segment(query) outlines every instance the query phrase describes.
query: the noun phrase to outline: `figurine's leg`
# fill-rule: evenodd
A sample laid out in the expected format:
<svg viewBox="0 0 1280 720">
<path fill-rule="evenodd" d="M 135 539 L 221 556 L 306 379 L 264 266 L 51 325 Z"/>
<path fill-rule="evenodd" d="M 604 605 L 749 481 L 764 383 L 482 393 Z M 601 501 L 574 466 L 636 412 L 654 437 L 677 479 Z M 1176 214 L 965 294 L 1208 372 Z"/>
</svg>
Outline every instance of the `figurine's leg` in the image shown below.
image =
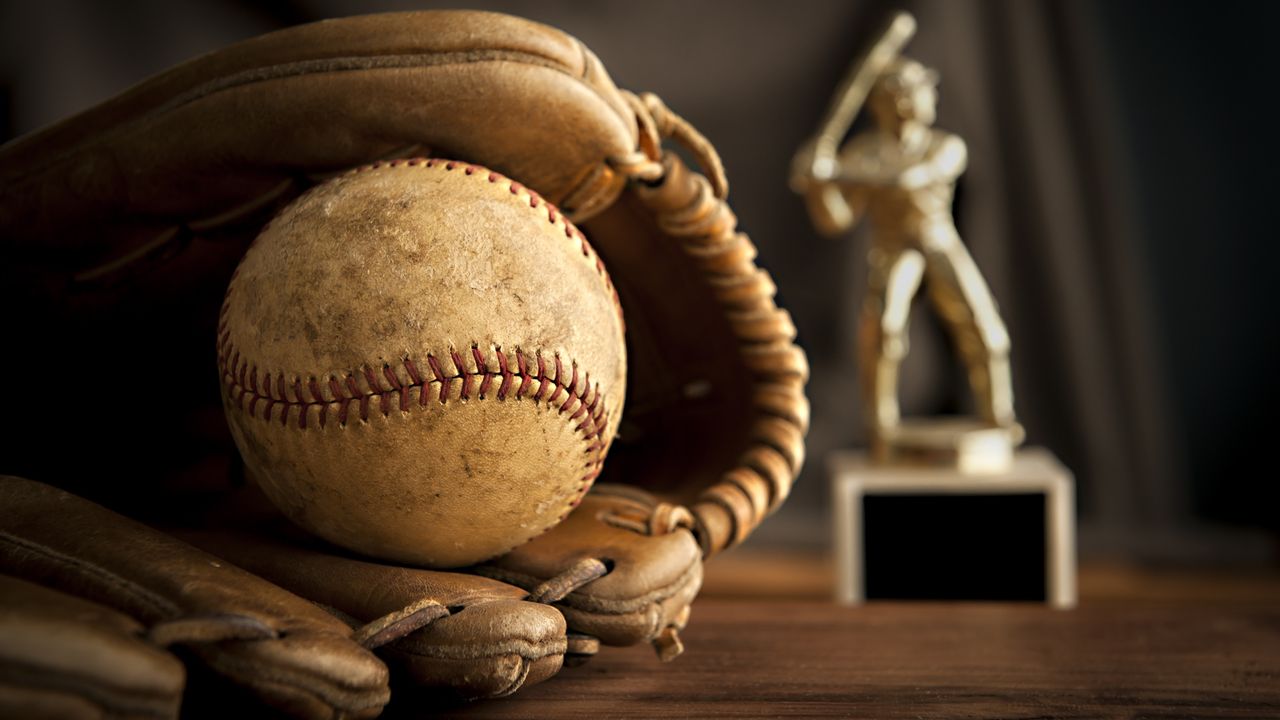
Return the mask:
<svg viewBox="0 0 1280 720">
<path fill-rule="evenodd" d="M 870 277 L 860 319 L 859 334 L 859 373 L 868 414 L 872 448 L 878 454 L 882 452 L 887 431 L 897 426 L 900 415 L 897 393 L 899 367 L 908 350 L 907 330 L 911 303 L 918 290 L 924 270 L 924 257 L 916 250 L 888 250 L 874 247 L 869 254 Z"/>
<path fill-rule="evenodd" d="M 994 299 L 974 262 L 957 236 L 953 242 L 931 244 L 926 250 L 927 262 L 928 294 L 950 332 L 966 369 L 980 417 L 997 426 L 1012 427 L 1015 423 L 1011 377 L 1009 362 L 1010 340 Z"/>
</svg>

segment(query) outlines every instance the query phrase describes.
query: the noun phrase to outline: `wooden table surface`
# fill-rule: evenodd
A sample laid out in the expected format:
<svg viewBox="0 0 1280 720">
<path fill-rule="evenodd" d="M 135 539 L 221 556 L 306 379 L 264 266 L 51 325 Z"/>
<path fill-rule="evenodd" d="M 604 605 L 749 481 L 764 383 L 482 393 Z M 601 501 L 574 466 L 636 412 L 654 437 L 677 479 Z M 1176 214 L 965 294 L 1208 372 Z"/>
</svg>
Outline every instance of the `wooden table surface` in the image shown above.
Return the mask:
<svg viewBox="0 0 1280 720">
<path fill-rule="evenodd" d="M 454 707 L 445 718 L 636 718 L 795 717 L 938 718 L 1280 717 L 1280 606 L 1231 607 L 1160 603 L 1100 603 L 1068 612 L 1030 605 L 948 604 L 878 604 L 846 609 L 827 603 L 711 599 L 696 604 L 695 619 L 684 635 L 687 652 L 673 663 L 660 665 L 648 648 L 605 648 L 597 658 L 509 698 Z"/>
<path fill-rule="evenodd" d="M 874 603 L 860 607 L 839 607 L 821 598 L 743 597 L 740 575 L 708 576 L 707 592 L 694 605 L 693 621 L 683 634 L 687 652 L 671 664 L 658 663 L 649 647 L 605 648 L 591 661 L 505 699 L 445 707 L 393 702 L 388 717 L 515 718 L 745 718 L 810 717 L 901 718 L 1280 718 L 1280 583 L 1209 577 L 1175 578 L 1098 570 L 1081 575 L 1082 606 L 1059 612 L 1034 604 L 940 603 Z M 825 591 L 818 573 L 809 591 Z M 792 592 L 805 586 L 802 577 L 793 577 Z"/>
</svg>

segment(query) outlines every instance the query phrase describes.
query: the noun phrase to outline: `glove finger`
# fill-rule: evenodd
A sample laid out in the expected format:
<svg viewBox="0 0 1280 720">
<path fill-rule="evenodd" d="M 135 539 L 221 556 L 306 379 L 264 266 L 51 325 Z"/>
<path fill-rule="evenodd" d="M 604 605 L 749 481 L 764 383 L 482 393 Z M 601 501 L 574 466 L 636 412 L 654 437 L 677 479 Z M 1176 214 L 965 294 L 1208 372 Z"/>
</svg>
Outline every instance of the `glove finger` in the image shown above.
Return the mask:
<svg viewBox="0 0 1280 720">
<path fill-rule="evenodd" d="M 475 568 L 474 572 L 525 588 L 533 599 L 554 604 L 564 615 L 571 630 L 593 636 L 608 645 L 629 645 L 644 641 L 654 642 L 663 660 L 675 657 L 680 651 L 678 631 L 689 616 L 687 610 L 701 585 L 702 567 L 699 546 L 688 530 L 668 520 L 684 515 L 669 505 L 638 500 L 639 491 L 629 490 L 626 495 L 611 495 L 609 486 L 597 486 L 560 525 L 505 555 Z"/>
<path fill-rule="evenodd" d="M 177 718 L 185 680 L 185 670 L 177 658 L 143 639 L 144 627 L 131 617 L 97 604 L 9 576 L 0 575 L 0 717 L 70 717 Z"/>
<path fill-rule="evenodd" d="M 566 634 L 567 642 L 564 665 L 568 667 L 575 667 L 584 664 L 598 653 L 600 645 L 599 639 L 593 636 L 577 632 L 571 631 Z"/>
<path fill-rule="evenodd" d="M 553 676 L 560 668 L 567 650 L 564 619 L 552 608 L 524 601 L 525 591 L 501 582 L 465 574 L 393 566 L 342 556 L 308 538 L 294 538 L 291 533 L 238 530 L 186 532 L 183 536 L 194 544 L 335 611 L 358 628 L 356 638 L 378 653 L 413 684 L 428 688 L 447 688 L 469 698 L 504 696 Z"/>
<path fill-rule="evenodd" d="M 140 620 L 148 629 L 148 638 L 161 645 L 182 644 L 215 672 L 248 689 L 272 705 L 301 718 L 375 717 L 389 698 L 387 669 L 374 655 L 352 641 L 350 629 L 329 614 L 291 593 L 177 540 L 85 500 L 40 483 L 9 476 L 0 476 L 0 506 L 6 509 L 0 521 L 0 570 L 113 608 Z"/>
</svg>

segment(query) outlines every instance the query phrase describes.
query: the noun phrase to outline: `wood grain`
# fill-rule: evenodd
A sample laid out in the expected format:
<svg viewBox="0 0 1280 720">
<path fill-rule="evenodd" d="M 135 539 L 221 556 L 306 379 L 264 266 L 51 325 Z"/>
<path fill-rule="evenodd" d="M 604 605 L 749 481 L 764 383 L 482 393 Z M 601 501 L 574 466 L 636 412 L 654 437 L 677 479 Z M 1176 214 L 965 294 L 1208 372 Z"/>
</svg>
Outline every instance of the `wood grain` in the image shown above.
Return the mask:
<svg viewBox="0 0 1280 720">
<path fill-rule="evenodd" d="M 705 599 L 696 604 L 693 622 L 684 634 L 687 653 L 671 664 L 659 664 L 648 648 L 605 648 L 596 659 L 507 699 L 443 708 L 437 703 L 393 702 L 390 717 L 444 716 L 462 718 L 580 718 L 857 717 L 880 718 L 1211 718 L 1280 717 L 1280 607 L 1270 603 L 1088 602 L 1074 611 L 1058 611 L 1035 605 L 878 603 L 849 609 L 814 601 Z"/>
</svg>

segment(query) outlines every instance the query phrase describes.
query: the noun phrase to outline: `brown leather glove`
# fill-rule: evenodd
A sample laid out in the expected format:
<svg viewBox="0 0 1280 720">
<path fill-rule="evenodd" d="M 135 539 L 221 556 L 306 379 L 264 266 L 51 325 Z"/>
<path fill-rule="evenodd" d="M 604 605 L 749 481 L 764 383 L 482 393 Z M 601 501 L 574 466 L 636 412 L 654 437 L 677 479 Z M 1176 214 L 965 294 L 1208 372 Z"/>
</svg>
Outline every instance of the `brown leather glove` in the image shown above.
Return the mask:
<svg viewBox="0 0 1280 720">
<path fill-rule="evenodd" d="M 562 615 L 546 605 L 524 601 L 527 592 L 504 583 L 466 575 L 388 566 L 341 556 L 272 517 L 264 522 L 251 510 L 258 502 L 231 495 L 224 508 L 205 513 L 217 530 L 174 529 L 164 534 L 46 484 L 0 475 L 0 503 L 7 511 L 0 525 L 0 632 L 13 640 L 0 655 L 0 688 L 31 682 L 47 696 L 90 701 L 115 711 L 168 716 L 177 710 L 182 684 L 181 666 L 158 649 L 178 644 L 216 671 L 269 703 L 302 717 L 374 716 L 389 699 L 387 668 L 368 651 L 377 651 L 408 685 L 453 692 L 467 698 L 502 696 L 558 672 L 569 644 Z M 32 613 L 34 594 L 7 573 L 66 591 L 74 598 L 39 587 L 38 591 L 63 598 Z M 83 617 L 84 600 L 90 600 L 104 621 Z M 246 512 L 250 518 L 231 521 L 217 512 Z M 305 595 L 306 600 L 266 581 L 263 576 Z M 593 652 L 576 641 L 573 653 Z"/>
<path fill-rule="evenodd" d="M 533 599 L 557 603 L 574 628 L 617 643 L 656 639 L 665 658 L 679 651 L 675 633 L 700 582 L 701 560 L 741 540 L 784 499 L 802 459 L 805 363 L 788 316 L 776 308 L 769 276 L 753 265 L 754 247 L 735 227 L 721 163 L 709 143 L 656 98 L 617 90 L 591 51 L 559 31 L 515 18 L 475 12 L 430 12 L 352 18 L 299 27 L 250 40 L 180 66 L 80 115 L 0 149 L 0 299 L 21 310 L 10 329 L 24 349 L 1 360 L 10 377 L 36 377 L 12 391 L 22 412 L 4 415 L 5 469 L 56 482 L 134 515 L 169 526 L 187 524 L 173 498 L 223 487 L 229 468 L 208 462 L 230 448 L 221 416 L 212 345 L 219 303 L 231 271 L 256 232 L 277 209 L 322 178 L 377 159 L 425 155 L 459 159 L 490 167 L 536 190 L 584 229 L 610 269 L 626 315 L 630 373 L 623 425 L 596 492 L 559 528 L 476 570 L 521 586 Z M 365 623 L 409 595 L 358 607 L 333 596 L 325 603 Z M 324 574 L 307 572 L 305 584 L 282 573 L 274 580 L 309 598 L 325 594 Z M 686 148 L 711 179 L 691 171 L 661 145 L 668 137 Z M 81 428 L 74 454 L 45 449 L 66 428 Z M 454 575 L 440 586 L 492 588 L 485 580 Z"/>
<path fill-rule="evenodd" d="M 508 584 L 462 574 L 393 566 L 350 557 L 277 522 L 274 526 L 177 532 L 185 539 L 260 576 L 299 593 L 343 619 L 355 630 L 354 640 L 373 649 L 408 683 L 419 687 L 451 690 L 465 699 L 501 697 L 551 677 L 560 669 L 566 654 L 589 655 L 595 650 L 567 637 L 565 619 L 551 607 L 526 600 L 527 592 Z"/>
<path fill-rule="evenodd" d="M 79 718 L 177 718 L 185 676 L 183 666 L 175 657 L 142 639 L 144 629 L 135 619 L 98 604 L 14 578 L 0 575 L 0 717 Z"/>
<path fill-rule="evenodd" d="M 0 574 L 22 577 L 90 601 L 85 603 L 39 588 L 54 601 L 35 607 L 39 594 L 11 580 L 0 602 L 9 618 L 10 643 L 6 642 L 0 672 L 5 684 L 42 695 L 41 701 L 54 707 L 90 704 L 137 716 L 172 717 L 176 714 L 183 673 L 159 648 L 182 645 L 213 670 L 272 705 L 301 718 L 374 717 L 389 698 L 387 669 L 373 654 L 352 640 L 350 628 L 305 600 L 159 532 L 51 486 L 10 476 L 0 476 Z M 141 639 L 129 634 L 145 628 Z"/>
</svg>

